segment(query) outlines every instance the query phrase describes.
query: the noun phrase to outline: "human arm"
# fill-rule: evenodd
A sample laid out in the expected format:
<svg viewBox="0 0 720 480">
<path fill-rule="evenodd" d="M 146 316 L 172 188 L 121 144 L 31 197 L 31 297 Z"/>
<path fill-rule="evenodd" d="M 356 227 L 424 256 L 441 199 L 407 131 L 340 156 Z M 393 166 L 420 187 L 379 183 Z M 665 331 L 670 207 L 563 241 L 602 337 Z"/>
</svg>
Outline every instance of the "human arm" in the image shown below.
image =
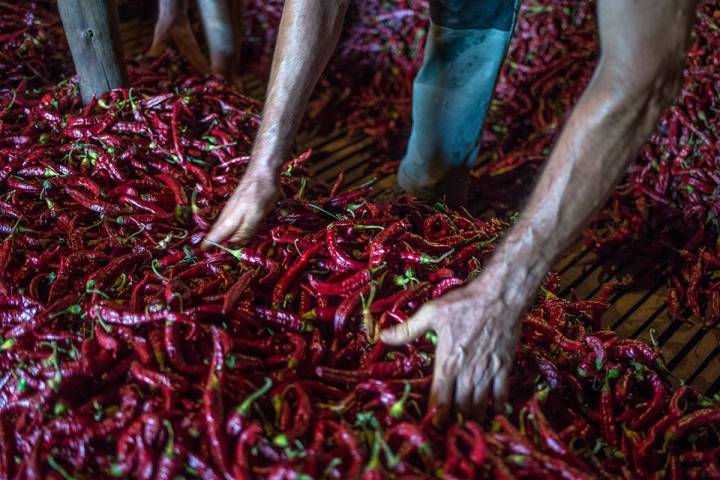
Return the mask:
<svg viewBox="0 0 720 480">
<path fill-rule="evenodd" d="M 284 7 L 271 72 L 268 93 L 261 122 L 251 154 L 251 160 L 241 181 L 207 236 L 207 240 L 218 242 L 243 242 L 252 236 L 265 216 L 274 206 L 278 197 L 280 168 L 290 150 L 309 97 L 316 83 L 337 43 L 349 0 L 287 0 Z"/>
<path fill-rule="evenodd" d="M 383 341 L 392 344 L 404 344 L 430 330 L 435 330 L 439 337 L 430 402 L 442 407 L 442 412 L 452 409 L 477 417 L 483 417 L 487 396 L 491 394 L 497 407 L 503 406 L 507 391 L 507 383 L 520 330 L 520 315 L 535 293 L 548 269 L 605 200 L 654 127 L 662 111 L 674 97 L 679 87 L 685 52 L 694 16 L 695 0 L 638 0 L 631 2 L 599 0 L 598 11 L 602 56 L 593 78 L 571 115 L 519 220 L 500 245 L 481 276 L 466 286 L 422 307 L 409 321 L 383 333 Z"/>
</svg>

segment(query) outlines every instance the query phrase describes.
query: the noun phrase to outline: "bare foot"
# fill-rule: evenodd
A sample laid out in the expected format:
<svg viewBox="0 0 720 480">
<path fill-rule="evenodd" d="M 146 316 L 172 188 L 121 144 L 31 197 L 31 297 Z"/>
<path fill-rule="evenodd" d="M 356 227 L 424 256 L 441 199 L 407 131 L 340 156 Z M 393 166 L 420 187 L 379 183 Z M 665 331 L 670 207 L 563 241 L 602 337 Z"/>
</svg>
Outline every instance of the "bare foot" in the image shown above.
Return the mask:
<svg viewBox="0 0 720 480">
<path fill-rule="evenodd" d="M 194 70 L 201 74 L 206 74 L 210 73 L 210 68 L 209 63 L 201 51 L 196 39 L 192 31 L 189 20 L 186 15 L 184 18 L 172 25 L 170 32 L 177 48 L 180 53 Z"/>
<path fill-rule="evenodd" d="M 153 42 L 146 55 L 152 58 L 160 56 L 173 42 L 181 54 L 195 71 L 201 74 L 211 73 L 209 63 L 203 54 L 193 34 L 188 16 L 188 0 L 160 0 L 159 5 L 159 13 L 154 32 Z"/>
</svg>

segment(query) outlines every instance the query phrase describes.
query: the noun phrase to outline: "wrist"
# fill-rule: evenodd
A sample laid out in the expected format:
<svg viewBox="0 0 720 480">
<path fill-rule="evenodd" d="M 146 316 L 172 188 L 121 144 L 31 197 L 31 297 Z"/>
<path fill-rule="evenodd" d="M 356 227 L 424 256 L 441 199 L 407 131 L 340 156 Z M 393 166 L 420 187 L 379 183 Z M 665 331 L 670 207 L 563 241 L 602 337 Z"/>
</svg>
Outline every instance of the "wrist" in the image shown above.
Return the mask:
<svg viewBox="0 0 720 480">
<path fill-rule="evenodd" d="M 253 182 L 268 186 L 278 187 L 280 174 L 278 169 L 266 163 L 258 162 L 251 162 L 242 178 L 251 179 Z"/>
<path fill-rule="evenodd" d="M 521 310 L 525 308 L 534 295 L 550 267 L 551 260 L 539 246 L 543 244 L 524 241 L 515 242 L 511 233 L 495 252 L 480 277 L 468 286 L 478 293 L 481 289 L 487 295 L 488 288 L 495 290 L 498 298 L 507 308 Z"/>
</svg>

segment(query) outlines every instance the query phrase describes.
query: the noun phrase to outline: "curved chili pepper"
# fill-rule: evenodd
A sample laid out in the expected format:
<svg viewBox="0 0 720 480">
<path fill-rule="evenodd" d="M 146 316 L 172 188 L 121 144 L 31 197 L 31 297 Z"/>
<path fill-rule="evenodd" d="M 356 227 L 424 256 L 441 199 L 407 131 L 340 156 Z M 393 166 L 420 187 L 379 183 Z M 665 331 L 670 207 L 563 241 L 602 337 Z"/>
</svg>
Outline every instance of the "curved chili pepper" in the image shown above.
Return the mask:
<svg viewBox="0 0 720 480">
<path fill-rule="evenodd" d="M 703 426 L 720 423 L 720 408 L 705 408 L 686 415 L 677 420 L 669 427 L 665 433 L 665 443 L 678 441 L 686 436 L 691 432 Z"/>
<path fill-rule="evenodd" d="M 362 296 L 368 294 L 370 290 L 369 286 L 366 285 L 365 287 L 350 294 L 339 304 L 334 313 L 333 324 L 333 329 L 336 336 L 340 335 L 345 329 L 347 321 L 350 316 L 360 303 Z"/>
<path fill-rule="evenodd" d="M 454 288 L 462 285 L 465 283 L 464 280 L 457 278 L 452 277 L 443 279 L 436 284 L 433 288 L 430 296 L 434 299 L 438 298 L 442 296 L 449 291 Z"/>
<path fill-rule="evenodd" d="M 249 270 L 239 276 L 238 279 L 226 293 L 223 303 L 222 312 L 225 314 L 229 313 L 230 311 L 255 277 L 255 271 Z"/>
<path fill-rule="evenodd" d="M 342 271 L 355 271 L 365 267 L 364 263 L 352 258 L 341 249 L 337 242 L 337 236 L 336 225 L 332 224 L 326 228 L 326 235 L 325 240 L 328 252 L 335 263 Z"/>
<path fill-rule="evenodd" d="M 312 275 L 308 275 L 308 281 L 313 289 L 320 294 L 331 296 L 342 296 L 361 288 L 371 281 L 374 272 L 369 269 L 363 269 L 336 283 L 323 282 L 318 280 Z"/>
<path fill-rule="evenodd" d="M 649 370 L 645 372 L 645 376 L 653 390 L 653 396 L 650 402 L 641 414 L 634 418 L 629 423 L 629 427 L 635 431 L 655 420 L 660 416 L 665 405 L 666 395 L 666 389 L 660 376 L 654 372 Z"/>
<path fill-rule="evenodd" d="M 280 279 L 275 286 L 272 293 L 272 303 L 275 308 L 282 308 L 285 294 L 290 284 L 295 278 L 309 263 L 320 251 L 324 246 L 324 242 L 317 242 L 311 247 L 304 251 Z"/>
<path fill-rule="evenodd" d="M 373 269 L 378 267 L 385 261 L 385 257 L 387 253 L 385 242 L 396 238 L 410 227 L 409 223 L 404 219 L 393 223 L 383 229 L 379 234 L 374 237 L 370 243 L 369 252 L 369 268 Z"/>
<path fill-rule="evenodd" d="M 228 448 L 225 441 L 223 428 L 224 422 L 222 395 L 222 384 L 226 353 L 231 347 L 232 343 L 227 334 L 215 327 L 211 327 L 211 332 L 213 344 L 213 350 L 208 379 L 203 394 L 203 409 L 206 428 L 210 446 L 211 455 L 216 466 L 226 478 L 231 478 L 228 456 Z"/>
</svg>

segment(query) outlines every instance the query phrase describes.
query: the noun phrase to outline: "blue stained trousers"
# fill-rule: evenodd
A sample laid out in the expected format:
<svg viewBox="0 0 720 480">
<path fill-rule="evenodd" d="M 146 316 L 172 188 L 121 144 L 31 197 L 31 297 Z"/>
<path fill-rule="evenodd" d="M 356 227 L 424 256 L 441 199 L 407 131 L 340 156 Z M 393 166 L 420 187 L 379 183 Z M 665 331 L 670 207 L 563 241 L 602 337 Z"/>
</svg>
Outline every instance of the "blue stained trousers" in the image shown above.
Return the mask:
<svg viewBox="0 0 720 480">
<path fill-rule="evenodd" d="M 431 0 L 430 13 L 432 21 L 427 40 L 423 65 L 414 81 L 412 113 L 413 123 L 407 151 L 398 169 L 398 183 L 430 190 L 452 170 L 472 168 L 476 159 L 484 120 L 494 89 L 498 74 L 505 57 L 515 21 L 519 0 Z"/>
</svg>

